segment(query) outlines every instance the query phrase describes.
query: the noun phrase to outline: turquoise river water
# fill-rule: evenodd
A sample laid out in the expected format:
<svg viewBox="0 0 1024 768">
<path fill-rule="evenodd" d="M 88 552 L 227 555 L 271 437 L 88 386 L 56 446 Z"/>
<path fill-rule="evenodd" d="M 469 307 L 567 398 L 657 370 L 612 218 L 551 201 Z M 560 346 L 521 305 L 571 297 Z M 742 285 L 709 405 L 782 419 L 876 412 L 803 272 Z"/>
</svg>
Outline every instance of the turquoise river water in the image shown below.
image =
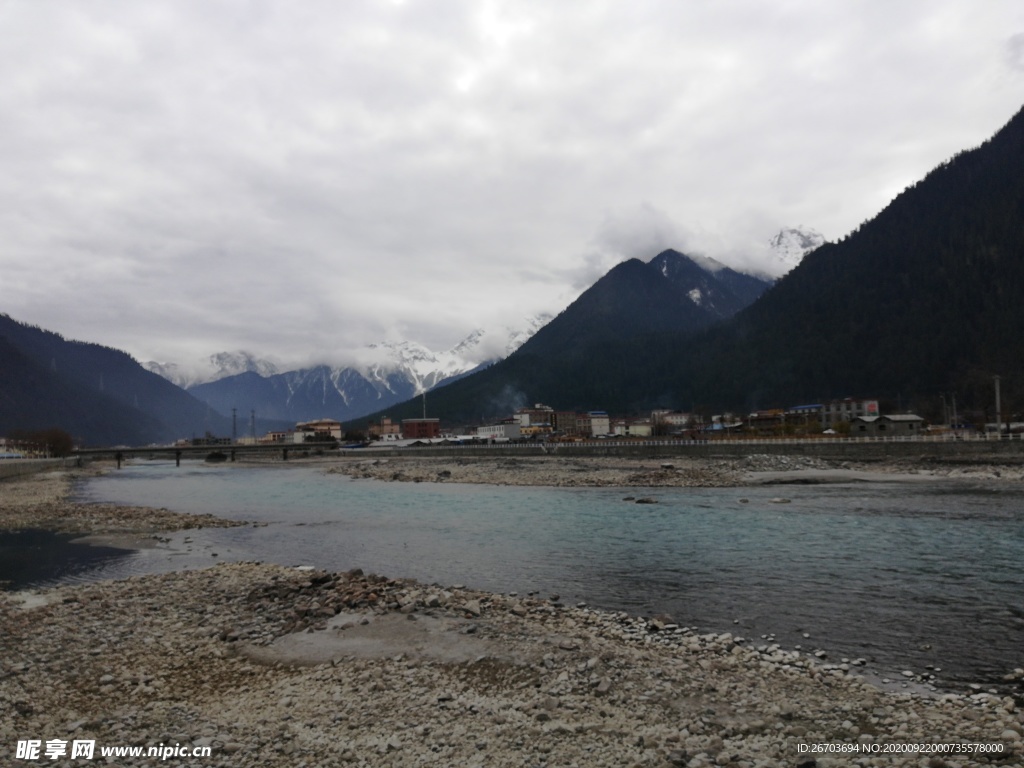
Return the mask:
<svg viewBox="0 0 1024 768">
<path fill-rule="evenodd" d="M 827 650 L 830 659 L 863 658 L 881 675 L 939 667 L 938 682 L 955 688 L 974 681 L 990 685 L 1024 662 L 1024 488 L 1017 485 L 983 485 L 949 481 L 713 489 L 577 489 L 393 483 L 351 479 L 310 466 L 260 468 L 192 463 L 145 462 L 87 481 L 79 490 L 79 500 L 143 505 L 236 518 L 266 525 L 189 531 L 171 535 L 165 546 L 143 551 L 93 550 L 81 557 L 59 556 L 42 569 L 24 566 L 12 576 L 18 586 L 110 577 L 201 566 L 228 560 L 253 560 L 345 570 L 361 566 L 365 571 L 502 592 L 560 594 L 562 601 L 641 614 L 668 613 L 679 623 L 706 631 L 730 631 L 760 643 L 769 632 L 784 646 Z M 639 505 L 623 499 L 629 495 L 653 497 L 657 504 Z"/>
</svg>

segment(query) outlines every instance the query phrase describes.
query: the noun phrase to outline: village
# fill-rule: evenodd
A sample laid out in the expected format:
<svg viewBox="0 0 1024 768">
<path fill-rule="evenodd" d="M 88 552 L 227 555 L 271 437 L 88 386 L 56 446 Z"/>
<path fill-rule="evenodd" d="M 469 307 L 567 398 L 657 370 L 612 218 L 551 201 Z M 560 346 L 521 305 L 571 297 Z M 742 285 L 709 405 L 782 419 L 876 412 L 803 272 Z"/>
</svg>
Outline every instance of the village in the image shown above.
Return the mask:
<svg viewBox="0 0 1024 768">
<path fill-rule="evenodd" d="M 656 439 L 701 440 L 732 437 L 811 437 L 815 436 L 874 437 L 910 437 L 949 427 L 928 427 L 922 417 L 914 414 L 880 414 L 879 400 L 846 398 L 825 403 L 757 411 L 744 416 L 725 414 L 704 417 L 699 414 L 668 410 L 655 410 L 643 416 L 615 417 L 604 411 L 562 411 L 540 403 L 519 409 L 502 419 L 452 432 L 443 430 L 440 419 L 424 417 L 394 420 L 386 416 L 370 424 L 366 433 L 350 431 L 338 420 L 326 418 L 297 423 L 294 429 L 269 432 L 261 438 L 239 437 L 236 442 L 242 444 L 249 442 L 282 444 L 333 441 L 355 444 L 383 442 L 397 446 L 444 443 L 496 443 L 530 441 L 561 442 L 616 439 Z"/>
</svg>

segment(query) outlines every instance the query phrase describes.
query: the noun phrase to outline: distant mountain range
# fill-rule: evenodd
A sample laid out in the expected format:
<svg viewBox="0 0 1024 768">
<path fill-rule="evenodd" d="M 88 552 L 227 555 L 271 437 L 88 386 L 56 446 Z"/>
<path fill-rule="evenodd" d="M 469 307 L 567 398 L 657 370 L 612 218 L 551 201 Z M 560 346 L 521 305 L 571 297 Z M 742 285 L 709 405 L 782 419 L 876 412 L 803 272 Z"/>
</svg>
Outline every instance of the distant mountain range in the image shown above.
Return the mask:
<svg viewBox="0 0 1024 768">
<path fill-rule="evenodd" d="M 176 367 L 147 362 L 150 370 L 178 380 L 191 394 L 219 413 L 230 414 L 233 408 L 246 417 L 253 411 L 265 418 L 295 422 L 325 417 L 346 421 L 406 400 L 455 380 L 505 357 L 516 349 L 550 318 L 544 314 L 530 319 L 520 328 L 505 328 L 495 331 L 475 330 L 451 349 L 438 353 L 412 341 L 384 342 L 368 346 L 363 354 L 367 361 L 359 365 L 322 365 L 280 373 L 274 364 L 246 352 L 221 353 L 210 358 L 206 381 L 182 375 Z"/>
<path fill-rule="evenodd" d="M 784 406 L 848 396 L 872 396 L 903 410 L 911 407 L 925 417 L 941 412 L 941 397 L 953 397 L 988 420 L 993 420 L 993 376 L 1001 375 L 1004 411 L 1024 412 L 1024 109 L 991 139 L 974 150 L 962 152 L 896 197 L 883 211 L 839 242 L 822 244 L 749 306 L 732 317 L 694 330 L 682 318 L 697 319 L 697 292 L 688 304 L 670 282 L 653 280 L 651 265 L 633 261 L 620 264 L 506 360 L 435 392 L 431 402 L 431 414 L 458 425 L 500 414 L 512 404 L 542 402 L 556 408 L 635 412 L 657 407 L 714 412 Z M 730 304 L 699 287 L 699 299 L 719 309 Z M 399 419 L 415 413 L 414 402 L 390 409 Z"/>
<path fill-rule="evenodd" d="M 67 340 L 55 333 L 20 323 L 5 315 L 0 315 L 0 436 L 15 430 L 63 429 L 78 440 L 93 444 L 145 444 L 203 435 L 208 431 L 222 435 L 231 433 L 230 422 L 170 382 L 144 369 L 126 353 L 99 345 Z"/>
<path fill-rule="evenodd" d="M 409 407 L 410 398 L 431 390 L 431 406 L 455 381 L 475 379 L 508 360 L 525 360 L 537 353 L 576 361 L 587 347 L 613 346 L 650 333 L 692 333 L 727 318 L 753 301 L 772 284 L 770 279 L 738 273 L 709 258 L 666 251 L 646 263 L 634 260 L 620 264 L 556 318 L 536 317 L 523 328 L 487 333 L 476 330 L 450 350 L 438 354 L 412 342 L 384 343 L 368 347 L 363 364 L 324 366 L 281 372 L 273 363 L 248 352 L 218 353 L 197 374 L 173 364 L 148 363 L 144 367 L 121 351 L 71 340 L 0 315 L 0 435 L 13 429 L 63 428 L 87 444 L 144 444 L 206 434 L 229 435 L 232 431 L 231 411 L 236 411 L 241 432 L 248 432 L 250 413 L 255 412 L 258 433 L 325 416 L 346 421 L 406 403 L 405 409 L 419 414 L 420 401 Z M 510 398 L 507 387 L 491 394 L 483 409 L 472 403 L 473 413 L 497 412 L 520 399 L 521 392 Z M 542 382 L 546 374 L 539 368 L 534 371 Z M 527 346 L 532 350 L 526 357 L 520 353 Z"/>
<path fill-rule="evenodd" d="M 548 316 L 533 317 L 523 329 L 504 328 L 499 333 L 476 330 L 451 349 L 439 354 L 413 342 L 380 343 L 366 349 L 372 361 L 360 365 L 320 366 L 284 372 L 246 352 L 217 354 L 209 360 L 214 372 L 208 381 L 185 384 L 189 392 L 221 414 L 254 412 L 267 418 L 299 421 L 328 416 L 344 422 L 386 409 L 499 362 L 528 341 L 534 349 L 546 346 L 554 350 L 600 341 L 613 341 L 636 333 L 663 330 L 695 331 L 730 316 L 755 300 L 773 282 L 769 279 L 739 273 L 710 258 L 666 251 L 647 263 L 633 260 L 620 264 L 578 299 L 573 308 L 553 320 Z M 790 228 L 775 238 L 786 249 L 777 258 L 795 259 L 794 237 L 814 237 Z M 148 363 L 151 370 L 166 374 L 167 368 Z"/>
</svg>

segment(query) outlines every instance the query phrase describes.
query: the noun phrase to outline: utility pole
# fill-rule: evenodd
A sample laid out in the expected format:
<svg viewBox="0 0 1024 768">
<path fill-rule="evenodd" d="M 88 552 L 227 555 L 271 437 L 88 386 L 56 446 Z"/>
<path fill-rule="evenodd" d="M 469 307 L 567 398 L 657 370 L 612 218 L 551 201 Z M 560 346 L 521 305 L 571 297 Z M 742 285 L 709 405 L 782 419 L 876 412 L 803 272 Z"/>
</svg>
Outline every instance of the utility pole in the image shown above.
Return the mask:
<svg viewBox="0 0 1024 768">
<path fill-rule="evenodd" d="M 255 418 L 255 411 L 253 408 L 251 411 L 250 423 L 251 435 L 254 445 L 256 441 Z"/>
<path fill-rule="evenodd" d="M 237 443 L 237 410 L 234 406 L 232 409 L 232 443 Z"/>
<path fill-rule="evenodd" d="M 1000 389 L 1000 382 L 1001 378 L 998 374 L 994 376 L 995 394 L 996 420 L 997 432 L 997 439 L 1000 439 L 1002 434 L 1001 406 Z"/>
</svg>

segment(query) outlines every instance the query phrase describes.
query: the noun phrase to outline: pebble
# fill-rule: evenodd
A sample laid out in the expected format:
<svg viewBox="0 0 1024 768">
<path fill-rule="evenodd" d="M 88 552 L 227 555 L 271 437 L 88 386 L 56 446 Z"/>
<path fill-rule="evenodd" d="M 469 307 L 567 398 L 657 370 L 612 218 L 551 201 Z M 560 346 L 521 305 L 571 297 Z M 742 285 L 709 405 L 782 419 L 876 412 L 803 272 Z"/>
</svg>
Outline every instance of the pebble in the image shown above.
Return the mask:
<svg viewBox="0 0 1024 768">
<path fill-rule="evenodd" d="M 7 749 L 19 739 L 94 738 L 102 746 L 170 743 L 210 745 L 213 756 L 175 765 L 289 767 L 349 764 L 373 768 L 398 765 L 635 766 L 689 765 L 919 767 L 929 762 L 918 756 L 862 754 L 856 761 L 800 755 L 799 743 L 1001 742 L 1006 750 L 998 761 L 961 755 L 948 766 L 1019 765 L 1024 759 L 1021 712 L 1016 701 L 977 690 L 936 695 L 881 690 L 843 667 L 860 668 L 863 658 L 834 665 L 779 646 L 772 635 L 756 646 L 728 633 L 704 635 L 665 616 L 648 618 L 552 602 L 540 596 L 507 598 L 460 586 L 449 590 L 355 570 L 339 573 L 255 563 L 220 564 L 205 569 L 51 588 L 30 604 L 0 592 L 0 745 Z M 465 642 L 496 642 L 502 651 L 455 663 L 410 651 L 381 658 L 344 656 L 320 665 L 256 664 L 238 648 L 267 646 L 283 636 L 326 632 L 325 617 L 345 614 L 351 627 L 369 624 L 372 617 L 403 612 L 473 620 Z"/>
<path fill-rule="evenodd" d="M 510 600 L 463 587 L 432 613 L 461 619 L 472 614 L 477 635 L 501 642 L 503 653 L 457 664 L 416 656 L 416 649 L 382 658 L 342 658 L 318 666 L 259 665 L 230 650 L 241 644 L 266 645 L 286 634 L 313 631 L 322 609 L 381 614 L 426 611 L 437 590 L 409 580 L 238 562 L 192 571 L 49 589 L 47 603 L 28 608 L 5 595 L 0 601 L 0 658 L 18 660 L 4 665 L 0 688 L 0 707 L 14 715 L 0 722 L 0 744 L 31 736 L 47 740 L 73 729 L 76 738 L 95 738 L 101 744 L 191 743 L 213 748 L 203 766 L 426 765 L 527 765 L 732 765 L 741 766 L 796 765 L 798 742 L 874 743 L 948 740 L 948 734 L 970 734 L 971 740 L 1000 740 L 1008 751 L 1002 765 L 1024 760 L 1020 714 L 1012 698 L 947 694 L 940 698 L 884 691 L 839 668 L 770 644 L 754 648 L 729 633 L 701 634 L 660 617 L 648 619 L 581 606 L 553 608 L 541 596 Z M 918 758 L 866 755 L 858 766 L 920 766 Z M 987 765 L 960 758 L 959 766 Z M 151 691 L 136 692 L 144 681 Z"/>
</svg>

